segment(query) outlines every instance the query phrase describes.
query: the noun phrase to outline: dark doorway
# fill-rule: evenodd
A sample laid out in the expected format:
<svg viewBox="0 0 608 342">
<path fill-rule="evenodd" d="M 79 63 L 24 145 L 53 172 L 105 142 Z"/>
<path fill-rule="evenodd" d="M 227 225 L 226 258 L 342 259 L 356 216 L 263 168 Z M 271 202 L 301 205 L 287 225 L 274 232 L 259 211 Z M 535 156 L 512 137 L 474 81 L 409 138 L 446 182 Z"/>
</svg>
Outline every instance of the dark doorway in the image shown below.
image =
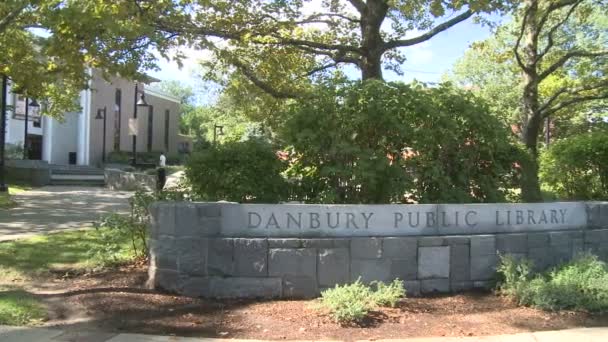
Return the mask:
<svg viewBox="0 0 608 342">
<path fill-rule="evenodd" d="M 27 137 L 29 149 L 28 152 L 28 159 L 33 160 L 41 160 L 42 158 L 42 136 L 40 135 L 29 135 L 29 133 Z"/>
</svg>

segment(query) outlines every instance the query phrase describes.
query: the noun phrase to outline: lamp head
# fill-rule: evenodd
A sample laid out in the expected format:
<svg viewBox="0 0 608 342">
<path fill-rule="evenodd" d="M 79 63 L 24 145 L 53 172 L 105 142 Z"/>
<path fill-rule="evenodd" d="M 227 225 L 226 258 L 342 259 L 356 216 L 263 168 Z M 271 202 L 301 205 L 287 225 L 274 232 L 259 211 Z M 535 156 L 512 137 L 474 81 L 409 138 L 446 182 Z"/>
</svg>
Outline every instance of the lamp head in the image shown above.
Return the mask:
<svg viewBox="0 0 608 342">
<path fill-rule="evenodd" d="M 141 107 L 145 107 L 148 106 L 147 102 L 145 100 L 145 96 L 142 92 L 142 95 L 141 93 L 137 102 L 137 106 Z"/>
<path fill-rule="evenodd" d="M 28 105 L 29 107 L 36 108 L 40 108 L 40 106 L 38 102 L 34 99 L 32 99 Z"/>
</svg>

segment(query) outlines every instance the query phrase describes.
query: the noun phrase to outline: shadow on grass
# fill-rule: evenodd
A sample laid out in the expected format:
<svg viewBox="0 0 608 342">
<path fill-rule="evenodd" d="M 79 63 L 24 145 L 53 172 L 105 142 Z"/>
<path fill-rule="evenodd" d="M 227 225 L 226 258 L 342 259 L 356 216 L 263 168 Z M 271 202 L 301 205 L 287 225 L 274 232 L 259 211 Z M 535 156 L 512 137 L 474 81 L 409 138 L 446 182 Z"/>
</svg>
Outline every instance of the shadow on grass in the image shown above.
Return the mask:
<svg viewBox="0 0 608 342">
<path fill-rule="evenodd" d="M 45 308 L 40 301 L 33 295 L 23 290 L 12 288 L 5 288 L 4 290 L 0 290 L 0 325 L 25 325 L 38 323 L 42 321 L 47 317 Z"/>
<path fill-rule="evenodd" d="M 30 276 L 48 272 L 57 269 L 81 269 L 93 266 L 101 262 L 100 257 L 90 252 L 97 249 L 104 243 L 103 236 L 95 230 L 87 230 L 85 231 L 71 231 L 38 236 L 20 240 L 0 242 L 0 280 L 7 275 L 18 276 Z M 124 240 L 124 251 L 128 250 L 129 241 Z"/>
</svg>

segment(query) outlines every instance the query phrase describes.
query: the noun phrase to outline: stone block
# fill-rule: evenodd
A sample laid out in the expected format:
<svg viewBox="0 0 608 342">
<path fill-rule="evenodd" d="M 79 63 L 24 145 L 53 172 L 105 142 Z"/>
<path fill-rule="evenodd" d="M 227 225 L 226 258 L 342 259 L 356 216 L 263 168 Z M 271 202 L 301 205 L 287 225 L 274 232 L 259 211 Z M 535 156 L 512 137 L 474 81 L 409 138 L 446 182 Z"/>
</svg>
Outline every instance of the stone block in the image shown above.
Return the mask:
<svg viewBox="0 0 608 342">
<path fill-rule="evenodd" d="M 199 221 L 199 225 L 198 235 L 208 237 L 219 237 L 221 232 L 221 219 L 217 217 L 206 217 L 202 216 Z"/>
<path fill-rule="evenodd" d="M 382 257 L 382 239 L 378 238 L 354 238 L 350 240 L 351 257 L 354 259 L 373 259 Z"/>
<path fill-rule="evenodd" d="M 421 292 L 421 285 L 419 280 L 410 280 L 408 281 L 404 281 L 404 287 L 406 290 L 406 296 L 411 297 L 413 297 L 420 296 Z"/>
<path fill-rule="evenodd" d="M 420 237 L 418 240 L 418 246 L 421 247 L 444 246 L 448 244 L 446 239 L 444 237 L 436 236 L 429 236 L 427 237 Z"/>
<path fill-rule="evenodd" d="M 209 278 L 205 277 L 190 277 L 182 279 L 180 287 L 180 294 L 191 297 L 204 297 L 208 295 L 209 291 Z"/>
<path fill-rule="evenodd" d="M 259 278 L 237 277 L 228 278 L 218 277 L 211 277 L 209 280 L 209 291 L 206 297 L 217 298 L 277 298 L 281 296 L 282 290 L 282 280 L 279 278 Z"/>
<path fill-rule="evenodd" d="M 343 239 L 321 238 L 316 239 L 301 239 L 302 247 L 305 248 L 348 248 L 350 244 L 350 239 Z"/>
<path fill-rule="evenodd" d="M 471 269 L 470 274 L 471 280 L 477 281 L 478 280 L 488 280 L 493 278 L 496 272 L 496 268 L 498 260 L 497 255 L 487 255 L 483 256 L 471 257 Z"/>
<path fill-rule="evenodd" d="M 472 259 L 479 256 L 496 255 L 496 245 L 495 236 L 491 235 L 479 235 L 475 236 L 470 236 L 470 253 Z"/>
<path fill-rule="evenodd" d="M 418 279 L 441 278 L 449 278 L 450 274 L 450 246 L 444 246 L 440 247 L 418 247 Z"/>
<path fill-rule="evenodd" d="M 168 236 L 164 236 L 159 239 L 155 241 L 150 250 L 151 267 L 159 267 L 157 268 L 176 270 L 177 272 L 177 259 L 178 253 L 175 247 L 174 238 Z"/>
<path fill-rule="evenodd" d="M 450 280 L 446 278 L 444 279 L 424 279 L 420 281 L 421 287 L 421 293 L 446 293 L 450 291 Z"/>
<path fill-rule="evenodd" d="M 152 203 L 148 208 L 149 216 L 149 221 L 146 228 L 150 239 L 154 239 L 158 238 L 159 234 L 158 214 L 158 207 L 156 203 Z"/>
<path fill-rule="evenodd" d="M 193 203 L 187 202 L 183 202 L 175 206 L 175 234 L 181 237 L 188 236 L 201 236 L 201 232 L 199 212 L 199 208 Z"/>
<path fill-rule="evenodd" d="M 473 287 L 474 289 L 478 289 L 491 290 L 494 286 L 494 282 L 492 281 L 474 281 L 473 283 Z"/>
<path fill-rule="evenodd" d="M 267 240 L 263 239 L 252 239 L 234 239 L 234 251 L 235 275 L 241 277 L 246 277 L 267 276 L 268 272 L 267 264 L 268 244 Z"/>
<path fill-rule="evenodd" d="M 529 233 L 528 236 L 527 241 L 528 249 L 535 248 L 547 247 L 549 244 L 549 234 L 547 233 Z"/>
<path fill-rule="evenodd" d="M 175 241 L 175 246 L 177 253 L 177 269 L 181 275 L 198 276 L 203 276 L 207 275 L 207 263 L 206 261 L 208 244 L 208 240 L 203 238 L 177 238 Z"/>
<path fill-rule="evenodd" d="M 571 245 L 569 244 L 565 244 L 561 245 L 551 245 L 550 249 L 552 260 L 553 266 L 569 261 L 571 258 L 572 252 Z"/>
<path fill-rule="evenodd" d="M 318 255 L 317 274 L 319 286 L 324 287 L 332 287 L 337 284 L 342 284 L 350 282 L 349 270 L 350 264 L 349 252 L 347 248 L 332 248 L 330 249 L 318 249 Z"/>
<path fill-rule="evenodd" d="M 496 235 L 496 249 L 502 254 L 522 253 L 526 253 L 528 245 L 527 240 L 527 234 L 506 234 L 502 235 Z"/>
<path fill-rule="evenodd" d="M 233 239 L 215 238 L 211 238 L 208 242 L 207 267 L 207 271 L 209 275 L 222 276 L 231 276 L 235 274 L 234 259 L 234 244 Z"/>
<path fill-rule="evenodd" d="M 588 230 L 590 231 L 585 231 L 584 236 L 585 243 L 590 243 L 592 244 L 602 242 L 608 242 L 608 230 Z"/>
<path fill-rule="evenodd" d="M 543 271 L 550 267 L 554 264 L 552 255 L 549 247 L 543 247 L 541 248 L 531 248 L 528 252 L 528 258 L 533 262 L 535 271 Z"/>
<path fill-rule="evenodd" d="M 271 248 L 301 248 L 302 246 L 302 239 L 294 238 L 290 238 L 286 239 L 268 239 L 268 247 Z"/>
<path fill-rule="evenodd" d="M 587 210 L 587 218 L 588 226 L 592 228 L 608 228 L 608 202 L 586 202 Z"/>
<path fill-rule="evenodd" d="M 451 245 L 450 248 L 450 279 L 453 281 L 466 281 L 470 280 L 470 253 L 468 245 Z"/>
<path fill-rule="evenodd" d="M 308 248 L 301 248 L 299 249 L 269 249 L 269 257 L 268 264 L 269 276 L 274 276 L 281 277 L 289 275 L 290 276 L 305 276 L 316 277 L 316 261 L 317 257 L 316 253 L 316 249 Z"/>
<path fill-rule="evenodd" d="M 320 292 L 318 286 L 316 277 L 298 276 L 283 276 L 282 293 L 282 298 L 313 298 L 318 296 Z"/>
<path fill-rule="evenodd" d="M 469 245 L 470 243 L 470 238 L 467 236 L 447 236 L 449 237 L 445 237 L 445 241 L 446 241 L 448 245 Z"/>
<path fill-rule="evenodd" d="M 461 292 L 471 290 L 473 287 L 473 282 L 471 281 L 451 281 L 450 284 L 450 288 L 451 292 Z"/>
<path fill-rule="evenodd" d="M 396 279 L 397 278 L 403 280 L 413 280 L 417 279 L 417 275 L 418 267 L 416 257 L 412 259 L 391 259 L 391 279 Z"/>
<path fill-rule="evenodd" d="M 217 218 L 221 217 L 221 210 L 222 204 L 220 203 L 207 203 L 203 204 L 198 204 L 199 208 L 199 215 L 210 218 L 213 217 L 213 218 Z"/>
<path fill-rule="evenodd" d="M 402 259 L 411 260 L 415 260 L 417 256 L 417 238 L 399 237 L 393 237 L 389 238 L 384 238 L 382 242 L 383 252 L 383 257 L 387 258 Z"/>
<path fill-rule="evenodd" d="M 387 259 L 351 259 L 351 281 L 355 281 L 360 278 L 362 282 L 367 283 L 374 281 L 381 281 L 386 282 L 391 280 L 391 260 Z"/>
<path fill-rule="evenodd" d="M 175 293 L 179 292 L 180 288 L 180 278 L 178 272 L 174 270 L 163 269 L 159 268 L 150 267 L 148 274 L 149 275 L 148 284 L 155 289 L 159 289 Z"/>
<path fill-rule="evenodd" d="M 579 255 L 584 253 L 585 251 L 584 244 L 584 240 L 582 239 L 574 239 L 571 244 L 572 248 L 572 252 L 571 257 L 574 258 Z"/>
<path fill-rule="evenodd" d="M 156 224 L 156 229 L 158 233 L 158 236 L 166 235 L 173 236 L 176 234 L 176 225 L 175 204 L 170 202 L 159 202 L 154 204 L 155 207 L 156 217 L 154 221 Z"/>
<path fill-rule="evenodd" d="M 583 233 L 581 232 L 551 232 L 550 234 L 549 232 L 550 240 L 550 245 L 554 246 L 556 245 L 560 246 L 563 245 L 568 245 L 570 244 L 572 240 L 576 239 L 583 238 Z"/>
</svg>

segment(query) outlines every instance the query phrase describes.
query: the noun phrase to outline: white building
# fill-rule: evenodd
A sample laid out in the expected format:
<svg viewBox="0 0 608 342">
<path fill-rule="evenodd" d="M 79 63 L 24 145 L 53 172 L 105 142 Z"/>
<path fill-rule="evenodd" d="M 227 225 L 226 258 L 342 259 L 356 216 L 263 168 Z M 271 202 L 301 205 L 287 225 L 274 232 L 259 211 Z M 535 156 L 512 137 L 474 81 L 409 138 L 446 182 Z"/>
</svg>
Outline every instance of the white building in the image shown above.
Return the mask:
<svg viewBox="0 0 608 342">
<path fill-rule="evenodd" d="M 149 89 L 142 83 L 137 84 L 138 92 L 143 91 L 147 107 L 137 107 L 137 120 L 133 120 L 136 100 L 135 83 L 121 78 L 115 78 L 106 82 L 97 71 L 91 78 L 89 89 L 81 91 L 79 99 L 81 110 L 77 112 L 65 113 L 62 121 L 47 117 L 41 117 L 30 107 L 29 113 L 27 139 L 29 147 L 29 159 L 37 159 L 46 161 L 50 164 L 71 164 L 97 166 L 102 163 L 105 143 L 105 156 L 114 151 L 132 152 L 132 136 L 129 131 L 130 126 L 137 131 L 137 152 L 158 152 L 163 151 L 168 154 L 178 154 L 179 108 L 180 102 L 178 98 Z M 6 143 L 23 145 L 25 132 L 25 98 L 10 92 L 10 83 L 6 103 L 14 109 L 7 111 Z M 104 119 L 96 119 L 98 112 L 102 113 L 105 107 L 106 123 L 105 139 L 103 133 Z"/>
</svg>

